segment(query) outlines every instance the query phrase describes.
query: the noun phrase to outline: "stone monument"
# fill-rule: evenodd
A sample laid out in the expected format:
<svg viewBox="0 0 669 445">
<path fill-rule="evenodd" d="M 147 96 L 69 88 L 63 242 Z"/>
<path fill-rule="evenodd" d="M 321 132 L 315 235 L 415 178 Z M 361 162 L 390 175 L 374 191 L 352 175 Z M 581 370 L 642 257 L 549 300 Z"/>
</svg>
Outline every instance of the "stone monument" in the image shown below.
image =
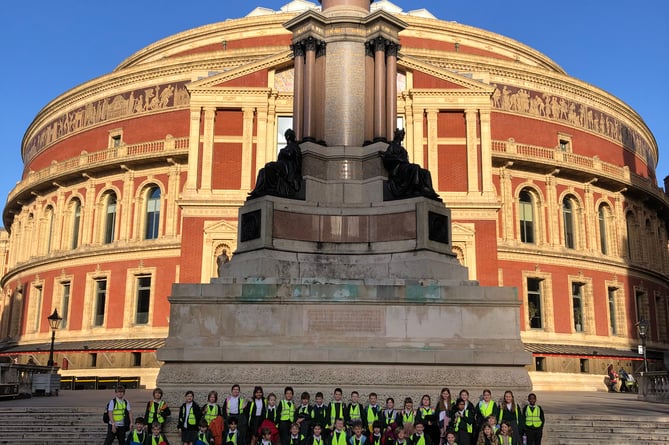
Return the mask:
<svg viewBox="0 0 669 445">
<path fill-rule="evenodd" d="M 334 387 L 399 396 L 428 394 L 437 395 L 441 387 L 528 390 L 531 384 L 525 366 L 531 362 L 520 341 L 519 301 L 513 288 L 483 287 L 467 279 L 467 270 L 457 262 L 451 248 L 451 213 L 428 183 L 429 172 L 409 162 L 396 129 L 398 33 L 407 26 L 400 19 L 381 10 L 370 13 L 370 0 L 321 0 L 322 12 L 307 11 L 284 25 L 291 31 L 295 70 L 293 124 L 295 148 L 260 173 L 263 190 L 255 189 L 239 211 L 238 247 L 231 260 L 222 264 L 217 278 L 206 284 L 174 284 L 172 292 L 169 336 L 157 357 L 164 362 L 157 381 L 166 392 L 192 389 L 201 394 L 238 383 L 245 389 L 258 384 L 275 391 L 292 384 L 297 390 L 320 390 L 329 395 Z M 269 186 L 286 178 L 266 178 L 286 171 L 280 163 L 299 153 L 302 182 L 296 183 L 293 163 L 289 188 Z M 405 187 L 413 178 L 417 178 L 419 188 Z"/>
</svg>

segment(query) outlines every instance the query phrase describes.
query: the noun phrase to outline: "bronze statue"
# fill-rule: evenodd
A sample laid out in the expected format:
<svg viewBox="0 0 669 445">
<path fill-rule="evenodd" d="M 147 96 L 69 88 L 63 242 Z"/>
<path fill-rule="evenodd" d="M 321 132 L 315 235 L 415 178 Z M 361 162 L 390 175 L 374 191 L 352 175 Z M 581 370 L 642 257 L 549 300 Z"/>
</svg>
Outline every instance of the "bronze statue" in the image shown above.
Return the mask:
<svg viewBox="0 0 669 445">
<path fill-rule="evenodd" d="M 405 134 L 404 129 L 395 129 L 394 138 L 385 152 L 379 152 L 384 166 L 388 172 L 388 188 L 394 199 L 401 199 L 419 196 L 423 196 L 438 201 L 442 201 L 433 188 L 431 176 L 430 172 L 419 165 L 410 163 L 408 159 L 408 153 L 402 144 Z"/>
<path fill-rule="evenodd" d="M 296 199 L 302 186 L 302 176 L 301 172 L 302 160 L 302 156 L 300 147 L 296 141 L 296 134 L 292 129 L 288 129 L 284 134 L 288 145 L 279 151 L 277 161 L 269 162 L 258 172 L 255 188 L 249 194 L 248 199 L 252 199 L 267 195 Z"/>
</svg>

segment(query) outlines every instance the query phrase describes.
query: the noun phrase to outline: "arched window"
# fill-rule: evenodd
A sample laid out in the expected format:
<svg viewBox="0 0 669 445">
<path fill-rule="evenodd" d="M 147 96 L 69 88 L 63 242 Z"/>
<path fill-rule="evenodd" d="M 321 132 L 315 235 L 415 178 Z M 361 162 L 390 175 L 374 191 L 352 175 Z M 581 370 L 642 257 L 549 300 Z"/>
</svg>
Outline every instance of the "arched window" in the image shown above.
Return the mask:
<svg viewBox="0 0 669 445">
<path fill-rule="evenodd" d="M 574 208 L 575 208 L 573 200 L 569 197 L 564 197 L 562 204 L 563 221 L 564 235 L 564 239 L 565 247 L 572 249 L 576 247 L 575 233 L 574 214 Z"/>
<path fill-rule="evenodd" d="M 521 242 L 530 244 L 535 243 L 535 234 L 534 232 L 535 228 L 534 205 L 531 193 L 527 190 L 522 190 L 519 195 L 519 215 L 520 237 Z"/>
<path fill-rule="evenodd" d="M 148 240 L 157 238 L 159 234 L 160 210 L 160 201 L 161 193 L 159 187 L 152 187 L 147 191 L 146 208 L 146 214 L 145 225 L 146 223 L 145 238 Z"/>
<path fill-rule="evenodd" d="M 599 233 L 600 249 L 601 253 L 605 255 L 609 254 L 609 250 L 608 237 L 609 236 L 608 223 L 611 214 L 609 206 L 605 204 L 600 204 L 598 211 Z"/>
<path fill-rule="evenodd" d="M 80 237 L 81 207 L 81 203 L 78 199 L 74 199 L 71 203 L 72 215 L 72 223 L 71 242 L 70 249 L 76 249 L 79 245 Z"/>
<path fill-rule="evenodd" d="M 634 260 L 636 255 L 634 246 L 635 244 L 635 240 L 636 230 L 634 216 L 630 211 L 626 215 L 626 224 L 627 246 L 627 255 L 630 260 Z"/>
<path fill-rule="evenodd" d="M 47 206 L 46 211 L 45 218 L 46 216 L 45 225 L 46 223 L 45 229 L 46 233 L 45 234 L 45 253 L 50 253 L 52 248 L 53 227 L 54 223 L 54 210 L 52 206 Z"/>
<path fill-rule="evenodd" d="M 117 198 L 115 192 L 108 192 L 106 200 L 106 211 L 104 229 L 104 243 L 107 244 L 113 242 L 115 238 L 116 220 L 117 214 Z"/>
</svg>

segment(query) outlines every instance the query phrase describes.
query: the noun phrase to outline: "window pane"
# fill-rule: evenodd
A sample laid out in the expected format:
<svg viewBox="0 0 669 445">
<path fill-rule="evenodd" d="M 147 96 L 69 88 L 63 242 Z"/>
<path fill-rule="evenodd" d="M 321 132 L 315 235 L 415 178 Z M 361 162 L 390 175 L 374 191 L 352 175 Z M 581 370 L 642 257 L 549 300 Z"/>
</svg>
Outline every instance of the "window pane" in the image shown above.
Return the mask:
<svg viewBox="0 0 669 445">
<path fill-rule="evenodd" d="M 67 327 L 69 309 L 70 291 L 70 283 L 69 282 L 65 283 L 62 283 L 62 298 L 60 316 L 61 314 L 62 319 L 60 327 L 64 329 Z"/>
<path fill-rule="evenodd" d="M 577 332 L 583 332 L 583 319 L 582 290 L 582 283 L 572 283 L 572 306 L 574 322 L 574 330 Z"/>
<path fill-rule="evenodd" d="M 146 226 L 145 239 L 155 239 L 158 237 L 160 216 L 160 189 L 156 187 L 150 190 L 147 200 L 146 219 Z"/>
<path fill-rule="evenodd" d="M 615 296 L 616 288 L 608 288 L 608 303 L 609 313 L 610 327 L 610 331 L 612 335 L 617 335 L 617 325 L 615 305 Z"/>
<path fill-rule="evenodd" d="M 575 245 L 574 240 L 573 217 L 572 208 L 572 204 L 569 198 L 565 198 L 563 201 L 563 221 L 564 225 L 565 247 L 574 249 Z"/>
<path fill-rule="evenodd" d="M 605 206 L 601 205 L 599 209 L 599 213 L 598 216 L 599 220 L 600 238 L 600 250 L 602 254 L 608 254 L 607 235 L 606 219 L 606 215 Z"/>
<path fill-rule="evenodd" d="M 96 280 L 96 296 L 95 305 L 94 322 L 94 326 L 102 326 L 104 323 L 105 309 L 106 301 L 107 285 L 106 280 Z"/>
<path fill-rule="evenodd" d="M 81 203 L 76 199 L 73 203 L 74 208 L 72 230 L 72 239 L 71 248 L 74 249 L 79 246 L 79 232 L 80 228 L 81 208 Z"/>
<path fill-rule="evenodd" d="M 150 276 L 137 277 L 137 303 L 135 324 L 147 324 L 149 318 L 150 296 L 151 280 Z"/>
<path fill-rule="evenodd" d="M 108 196 L 106 213 L 105 232 L 105 236 L 104 243 L 110 243 L 114 241 L 115 226 L 116 216 L 116 202 L 117 204 L 116 196 L 113 192 Z"/>
<path fill-rule="evenodd" d="M 532 198 L 529 192 L 523 191 L 519 194 L 520 232 L 521 242 L 526 243 L 534 243 L 534 226 L 533 207 Z"/>
<path fill-rule="evenodd" d="M 541 281 L 534 278 L 527 278 L 527 293 L 528 309 L 530 328 L 539 329 L 543 328 L 542 318 Z"/>
</svg>

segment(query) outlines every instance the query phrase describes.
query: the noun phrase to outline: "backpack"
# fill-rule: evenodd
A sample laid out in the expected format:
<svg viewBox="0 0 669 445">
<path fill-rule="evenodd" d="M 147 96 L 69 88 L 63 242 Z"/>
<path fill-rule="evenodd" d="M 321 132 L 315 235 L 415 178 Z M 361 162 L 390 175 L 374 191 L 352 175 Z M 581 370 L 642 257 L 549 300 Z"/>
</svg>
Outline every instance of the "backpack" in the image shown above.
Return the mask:
<svg viewBox="0 0 669 445">
<path fill-rule="evenodd" d="M 103 413 L 102 417 L 103 423 L 108 424 L 109 424 L 110 420 L 108 409 L 108 404 L 106 404 Z M 124 424 L 125 428 L 128 428 L 129 426 L 130 421 L 129 417 L 129 413 L 127 409 L 127 400 L 126 402 L 126 408 L 124 411 Z M 114 408 L 116 408 L 117 402 L 115 397 L 114 399 L 112 399 L 114 406 Z"/>
</svg>

